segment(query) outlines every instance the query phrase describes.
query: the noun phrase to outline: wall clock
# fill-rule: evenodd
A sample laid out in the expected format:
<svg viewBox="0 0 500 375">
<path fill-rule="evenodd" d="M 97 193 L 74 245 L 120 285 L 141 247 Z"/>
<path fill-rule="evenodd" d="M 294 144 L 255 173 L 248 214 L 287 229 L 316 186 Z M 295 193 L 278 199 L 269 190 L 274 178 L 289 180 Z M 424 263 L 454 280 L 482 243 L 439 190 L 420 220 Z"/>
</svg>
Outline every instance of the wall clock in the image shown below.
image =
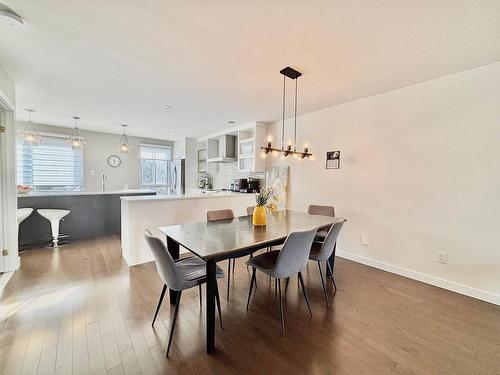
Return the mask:
<svg viewBox="0 0 500 375">
<path fill-rule="evenodd" d="M 121 160 L 119 156 L 115 155 L 112 155 L 108 157 L 107 161 L 108 165 L 115 168 L 121 165 Z"/>
</svg>

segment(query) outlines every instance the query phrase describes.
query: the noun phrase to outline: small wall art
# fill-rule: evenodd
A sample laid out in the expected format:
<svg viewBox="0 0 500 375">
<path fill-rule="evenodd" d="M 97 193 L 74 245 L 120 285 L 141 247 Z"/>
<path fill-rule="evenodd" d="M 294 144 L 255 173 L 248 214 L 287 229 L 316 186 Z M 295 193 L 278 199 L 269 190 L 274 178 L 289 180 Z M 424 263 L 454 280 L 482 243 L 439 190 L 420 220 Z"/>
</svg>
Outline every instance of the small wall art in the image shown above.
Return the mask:
<svg viewBox="0 0 500 375">
<path fill-rule="evenodd" d="M 331 151 L 326 153 L 326 169 L 339 169 L 340 167 L 340 151 Z"/>
</svg>

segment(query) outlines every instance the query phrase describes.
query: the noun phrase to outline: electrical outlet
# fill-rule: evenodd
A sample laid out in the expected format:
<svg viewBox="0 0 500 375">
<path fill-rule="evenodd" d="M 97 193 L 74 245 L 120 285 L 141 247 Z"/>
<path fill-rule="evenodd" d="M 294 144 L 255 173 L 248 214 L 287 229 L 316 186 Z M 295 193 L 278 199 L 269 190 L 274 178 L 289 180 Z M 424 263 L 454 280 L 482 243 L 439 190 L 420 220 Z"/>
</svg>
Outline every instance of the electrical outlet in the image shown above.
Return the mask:
<svg viewBox="0 0 500 375">
<path fill-rule="evenodd" d="M 439 263 L 444 264 L 448 264 L 448 253 L 443 251 L 437 251 L 436 254 L 436 262 Z"/>
<path fill-rule="evenodd" d="M 361 245 L 365 246 L 369 246 L 370 242 L 370 239 L 368 235 L 361 234 L 360 237 L 360 241 Z"/>
</svg>

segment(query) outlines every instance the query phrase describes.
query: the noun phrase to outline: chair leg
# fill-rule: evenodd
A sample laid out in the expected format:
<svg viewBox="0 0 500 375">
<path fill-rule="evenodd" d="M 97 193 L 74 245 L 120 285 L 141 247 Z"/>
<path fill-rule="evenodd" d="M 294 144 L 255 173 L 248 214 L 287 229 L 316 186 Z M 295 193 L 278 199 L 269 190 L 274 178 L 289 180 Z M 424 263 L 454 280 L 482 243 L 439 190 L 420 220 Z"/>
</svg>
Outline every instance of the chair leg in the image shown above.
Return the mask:
<svg viewBox="0 0 500 375">
<path fill-rule="evenodd" d="M 280 279 L 276 279 L 277 281 L 278 289 L 279 305 L 281 324 L 281 330 L 282 336 L 285 336 L 285 329 L 284 316 L 283 305 L 281 289 L 281 281 Z"/>
<path fill-rule="evenodd" d="M 309 313 L 312 318 L 312 313 L 309 302 L 306 290 L 304 284 L 301 272 L 300 273 L 299 271 L 298 276 L 302 290 L 304 296 L 309 312 Z"/>
<path fill-rule="evenodd" d="M 289 276 L 287 279 L 286 277 L 285 289 L 284 294 L 286 295 L 290 279 Z"/>
<path fill-rule="evenodd" d="M 222 321 L 221 306 L 219 292 L 218 288 L 218 284 L 216 281 L 215 286 L 215 294 L 217 306 L 219 317 L 221 329 L 223 329 Z"/>
<path fill-rule="evenodd" d="M 232 272 L 234 275 L 235 268 L 235 264 L 236 258 L 233 258 L 233 265 Z"/>
<path fill-rule="evenodd" d="M 176 321 L 177 319 L 180 302 L 182 291 L 178 291 L 175 308 L 171 327 L 167 349 L 166 356 L 168 358 L 169 353 L 173 337 L 175 326 Z"/>
<path fill-rule="evenodd" d="M 255 280 L 256 268 L 253 268 L 251 281 L 250 286 L 247 302 L 246 306 L 246 310 L 248 310 L 249 306 L 249 304 L 253 287 L 254 281 Z"/>
<path fill-rule="evenodd" d="M 202 286 L 203 285 L 199 284 L 198 283 L 199 291 L 200 307 L 202 307 Z"/>
<path fill-rule="evenodd" d="M 229 301 L 230 285 L 231 266 L 231 259 L 228 259 L 228 268 L 227 277 L 228 281 L 227 284 L 227 293 L 226 297 L 227 301 Z"/>
<path fill-rule="evenodd" d="M 167 286 L 164 284 L 159 300 L 156 310 L 151 326 L 155 326 L 154 325 L 156 319 L 161 305 L 166 291 L 167 290 Z"/>
<path fill-rule="evenodd" d="M 332 268 L 328 260 L 327 259 L 326 263 L 331 276 L 331 280 L 334 288 L 334 295 L 337 291 L 337 287 L 334 278 L 334 276 Z"/>
<path fill-rule="evenodd" d="M 329 303 L 324 280 L 321 268 L 320 262 L 319 261 L 317 262 L 321 279 L 322 286 L 326 303 L 327 307 L 329 307 Z"/>
</svg>

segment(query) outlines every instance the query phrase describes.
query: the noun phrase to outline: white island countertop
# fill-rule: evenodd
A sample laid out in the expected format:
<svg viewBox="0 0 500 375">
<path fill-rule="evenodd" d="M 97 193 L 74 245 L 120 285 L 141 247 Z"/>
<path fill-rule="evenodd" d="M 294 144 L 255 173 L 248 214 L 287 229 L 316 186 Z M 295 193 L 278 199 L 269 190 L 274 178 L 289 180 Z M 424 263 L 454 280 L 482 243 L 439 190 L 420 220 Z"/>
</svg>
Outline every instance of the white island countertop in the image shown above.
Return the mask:
<svg viewBox="0 0 500 375">
<path fill-rule="evenodd" d="M 157 193 L 153 190 L 145 189 L 129 189 L 127 190 L 122 190 L 98 191 L 48 191 L 32 192 L 25 194 L 17 194 L 18 198 L 33 197 L 38 197 L 61 196 L 69 196 L 92 195 L 116 195 L 139 194 L 148 194 Z"/>
<path fill-rule="evenodd" d="M 122 255 L 129 266 L 151 261 L 154 259 L 149 247 L 144 238 L 144 230 L 148 229 L 165 240 L 164 236 L 156 228 L 171 225 L 192 223 L 206 221 L 207 211 L 226 209 L 231 209 L 235 216 L 247 215 L 247 208 L 255 205 L 255 194 L 224 191 L 207 191 L 203 192 L 191 192 L 186 194 L 174 195 L 139 196 L 121 197 L 121 239 Z"/>
<path fill-rule="evenodd" d="M 125 202 L 137 202 L 152 201 L 175 200 L 199 199 L 212 198 L 219 198 L 233 196 L 249 196 L 253 197 L 255 195 L 252 193 L 243 193 L 227 191 L 208 191 L 205 193 L 192 193 L 172 195 L 162 194 L 143 196 L 122 196 L 121 200 Z"/>
</svg>

